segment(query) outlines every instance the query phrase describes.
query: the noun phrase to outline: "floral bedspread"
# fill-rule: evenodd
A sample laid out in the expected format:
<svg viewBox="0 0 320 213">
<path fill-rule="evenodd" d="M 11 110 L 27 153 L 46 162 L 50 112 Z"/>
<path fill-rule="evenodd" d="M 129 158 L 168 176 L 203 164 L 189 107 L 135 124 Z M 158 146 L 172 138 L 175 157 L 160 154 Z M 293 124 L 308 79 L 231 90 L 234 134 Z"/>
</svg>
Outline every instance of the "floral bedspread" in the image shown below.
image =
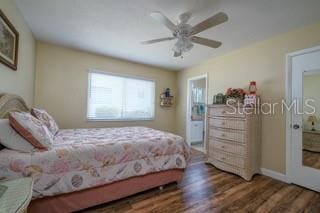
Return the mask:
<svg viewBox="0 0 320 213">
<path fill-rule="evenodd" d="M 173 134 L 144 127 L 125 127 L 122 128 L 80 129 L 60 130 L 54 140 L 53 149 L 49 151 L 29 153 L 24 153 L 6 149 L 0 150 L 0 180 L 7 180 L 25 176 L 33 176 L 35 180 L 33 198 L 38 198 L 76 191 L 113 182 L 135 176 L 172 169 L 182 169 L 186 167 L 189 148 L 182 137 Z"/>
</svg>

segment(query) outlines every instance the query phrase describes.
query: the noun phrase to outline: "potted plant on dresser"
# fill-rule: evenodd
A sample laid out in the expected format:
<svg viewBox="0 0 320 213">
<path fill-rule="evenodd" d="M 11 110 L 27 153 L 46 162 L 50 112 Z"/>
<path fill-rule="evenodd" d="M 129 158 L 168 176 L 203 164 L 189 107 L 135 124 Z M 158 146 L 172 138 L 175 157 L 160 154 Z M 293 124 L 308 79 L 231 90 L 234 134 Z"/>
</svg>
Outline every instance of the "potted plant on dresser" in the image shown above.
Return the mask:
<svg viewBox="0 0 320 213">
<path fill-rule="evenodd" d="M 239 88 L 235 89 L 231 88 L 228 88 L 226 93 L 227 103 L 232 104 L 236 104 L 243 103 L 244 98 L 245 94 L 245 93 L 244 89 Z"/>
</svg>

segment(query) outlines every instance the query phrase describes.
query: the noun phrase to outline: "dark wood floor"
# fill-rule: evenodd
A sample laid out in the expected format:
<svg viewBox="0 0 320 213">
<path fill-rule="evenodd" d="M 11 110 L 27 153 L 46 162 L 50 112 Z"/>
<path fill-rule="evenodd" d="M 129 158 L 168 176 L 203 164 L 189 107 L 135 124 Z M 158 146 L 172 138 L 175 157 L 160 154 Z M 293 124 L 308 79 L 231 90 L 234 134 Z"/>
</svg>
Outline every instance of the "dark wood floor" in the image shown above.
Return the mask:
<svg viewBox="0 0 320 213">
<path fill-rule="evenodd" d="M 162 191 L 158 189 L 154 189 L 107 204 L 90 209 L 84 212 L 88 213 L 109 212 L 142 212 L 152 212 L 156 213 L 165 212 L 173 213 L 178 212 L 190 212 L 194 213 L 213 212 L 259 212 L 263 213 L 272 212 L 299 212 L 320 213 L 320 194 L 294 185 L 290 185 L 270 178 L 265 176 L 256 175 L 252 182 L 247 182 L 238 176 L 223 172 L 210 165 L 204 164 L 204 157 L 199 151 L 193 151 L 193 156 L 183 178 L 182 182 L 178 184 L 170 184 L 164 187 Z"/>
<path fill-rule="evenodd" d="M 303 152 L 303 165 L 314 168 L 319 169 L 320 169 L 320 153 L 318 152 L 313 152 L 305 150 Z"/>
</svg>

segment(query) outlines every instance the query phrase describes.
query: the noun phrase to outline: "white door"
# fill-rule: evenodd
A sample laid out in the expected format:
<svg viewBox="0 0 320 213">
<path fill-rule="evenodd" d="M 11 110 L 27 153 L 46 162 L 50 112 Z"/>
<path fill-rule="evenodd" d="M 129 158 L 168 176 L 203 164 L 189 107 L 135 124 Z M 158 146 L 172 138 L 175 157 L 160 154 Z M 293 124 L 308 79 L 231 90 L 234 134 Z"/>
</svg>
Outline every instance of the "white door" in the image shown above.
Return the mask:
<svg viewBox="0 0 320 213">
<path fill-rule="evenodd" d="M 292 64 L 292 101 L 296 101 L 296 110 L 292 110 L 291 117 L 292 124 L 291 137 L 291 154 L 290 158 L 291 166 L 291 178 L 292 182 L 316 191 L 320 191 L 320 166 L 318 165 L 313 166 L 311 160 L 306 159 L 311 156 L 320 162 L 320 150 L 317 151 L 315 146 L 313 146 L 314 150 L 308 146 L 312 143 L 316 144 L 318 140 L 320 141 L 320 131 L 319 127 L 312 131 L 310 125 L 314 126 L 314 123 L 311 118 L 320 120 L 320 114 L 319 110 L 320 102 L 320 49 L 317 51 L 312 51 L 296 55 L 291 58 Z M 314 101 L 310 101 L 310 99 L 314 99 Z M 314 106 L 315 111 L 312 110 Z"/>
</svg>

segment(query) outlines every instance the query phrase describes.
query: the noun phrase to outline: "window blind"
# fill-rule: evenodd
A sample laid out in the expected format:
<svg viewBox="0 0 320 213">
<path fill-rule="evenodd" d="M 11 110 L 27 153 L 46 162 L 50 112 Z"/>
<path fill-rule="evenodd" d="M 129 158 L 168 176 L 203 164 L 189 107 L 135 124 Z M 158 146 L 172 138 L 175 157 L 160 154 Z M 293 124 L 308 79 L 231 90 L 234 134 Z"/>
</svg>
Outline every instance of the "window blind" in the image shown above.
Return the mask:
<svg viewBox="0 0 320 213">
<path fill-rule="evenodd" d="M 154 105 L 155 97 L 155 82 L 151 80 L 140 79 L 132 77 L 127 77 L 95 71 L 90 71 L 88 78 L 88 101 L 87 118 L 93 120 L 148 120 L 154 118 L 155 104 Z"/>
</svg>

